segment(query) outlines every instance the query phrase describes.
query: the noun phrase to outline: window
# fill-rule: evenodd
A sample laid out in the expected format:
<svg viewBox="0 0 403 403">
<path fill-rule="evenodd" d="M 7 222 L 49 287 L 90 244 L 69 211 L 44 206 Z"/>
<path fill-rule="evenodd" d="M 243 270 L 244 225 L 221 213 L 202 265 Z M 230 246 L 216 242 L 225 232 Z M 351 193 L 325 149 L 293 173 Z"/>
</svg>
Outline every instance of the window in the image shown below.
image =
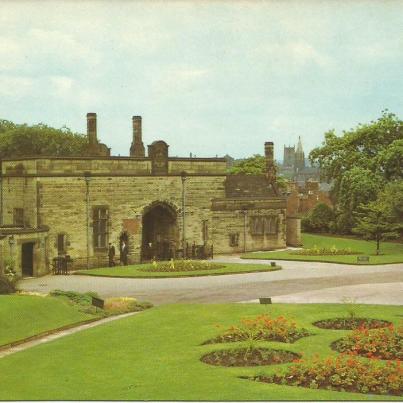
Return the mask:
<svg viewBox="0 0 403 403">
<path fill-rule="evenodd" d="M 66 254 L 66 234 L 62 233 L 58 233 L 60 234 L 57 234 L 57 247 L 58 255 L 62 255 Z"/>
<path fill-rule="evenodd" d="M 208 221 L 203 219 L 202 226 L 203 244 L 205 245 L 207 243 L 208 239 Z"/>
<path fill-rule="evenodd" d="M 14 225 L 23 226 L 24 226 L 24 209 L 20 208 L 14 208 L 14 212 L 13 219 Z"/>
<path fill-rule="evenodd" d="M 250 233 L 253 235 L 260 235 L 275 234 L 278 232 L 277 227 L 277 223 L 278 221 L 276 216 L 252 216 L 249 223 L 250 225 Z"/>
<path fill-rule="evenodd" d="M 108 242 L 108 207 L 97 207 L 93 209 L 93 236 L 94 248 L 107 248 Z"/>
<path fill-rule="evenodd" d="M 239 246 L 239 233 L 233 233 L 229 235 L 230 238 L 229 243 L 231 247 L 235 247 Z"/>
</svg>

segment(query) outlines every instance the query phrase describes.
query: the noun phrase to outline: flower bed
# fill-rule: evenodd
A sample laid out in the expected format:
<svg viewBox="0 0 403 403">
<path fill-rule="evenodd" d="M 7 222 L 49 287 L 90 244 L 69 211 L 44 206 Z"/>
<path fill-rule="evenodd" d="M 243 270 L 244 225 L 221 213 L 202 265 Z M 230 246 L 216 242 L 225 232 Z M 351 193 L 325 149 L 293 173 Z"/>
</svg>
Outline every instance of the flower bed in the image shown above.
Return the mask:
<svg viewBox="0 0 403 403">
<path fill-rule="evenodd" d="M 294 361 L 301 356 L 293 352 L 263 348 L 243 348 L 241 349 L 236 349 L 216 351 L 211 352 L 205 355 L 201 359 L 202 362 L 212 365 L 229 367 L 236 366 L 255 366 L 281 364 Z"/>
<path fill-rule="evenodd" d="M 234 342 L 248 340 L 256 340 L 277 341 L 291 343 L 303 337 L 309 336 L 311 334 L 305 329 L 298 329 L 296 323 L 281 316 L 277 318 L 271 318 L 266 315 L 261 315 L 253 319 L 245 319 L 241 321 L 241 326 L 232 326 L 226 330 L 223 334 L 205 342 L 204 344 L 222 343 L 229 342 Z"/>
<path fill-rule="evenodd" d="M 315 247 L 308 249 L 303 249 L 290 252 L 290 254 L 294 255 L 313 256 L 339 255 L 358 255 L 363 253 L 351 250 L 351 248 L 344 248 L 338 249 L 335 245 L 330 248 L 325 247 L 319 248 L 315 245 L 313 246 Z"/>
<path fill-rule="evenodd" d="M 401 396 L 403 393 L 402 387 L 403 383 L 403 369 L 399 361 L 390 361 L 385 365 L 375 361 L 366 361 L 357 359 L 356 357 L 340 355 L 336 359 L 332 357 L 322 360 L 316 359 L 311 362 L 307 362 L 301 361 L 289 367 L 286 373 L 283 375 L 256 376 L 253 380 L 284 385 L 305 387 L 315 389 L 323 389 L 352 392 L 377 394 L 386 395 L 396 395 Z"/>
<path fill-rule="evenodd" d="M 345 352 L 351 354 L 356 354 L 365 356 L 369 358 L 378 358 L 388 360 L 403 360 L 403 326 L 396 329 L 393 325 L 386 328 L 382 328 L 373 330 L 369 330 L 366 328 L 361 328 L 354 330 L 352 334 L 342 339 L 336 341 L 332 344 L 332 348 L 340 352 Z"/>
<path fill-rule="evenodd" d="M 226 266 L 223 264 L 212 263 L 207 261 L 179 260 L 172 260 L 168 262 L 159 262 L 153 261 L 151 265 L 152 266 L 148 265 L 138 270 L 143 271 L 168 272 L 180 272 L 204 270 L 209 270 L 220 269 Z"/>
<path fill-rule="evenodd" d="M 375 319 L 365 318 L 334 318 L 318 321 L 313 323 L 313 325 L 320 328 L 338 330 L 349 330 L 361 328 L 365 328 L 370 329 L 387 327 L 391 325 L 392 323 L 388 321 Z"/>
</svg>

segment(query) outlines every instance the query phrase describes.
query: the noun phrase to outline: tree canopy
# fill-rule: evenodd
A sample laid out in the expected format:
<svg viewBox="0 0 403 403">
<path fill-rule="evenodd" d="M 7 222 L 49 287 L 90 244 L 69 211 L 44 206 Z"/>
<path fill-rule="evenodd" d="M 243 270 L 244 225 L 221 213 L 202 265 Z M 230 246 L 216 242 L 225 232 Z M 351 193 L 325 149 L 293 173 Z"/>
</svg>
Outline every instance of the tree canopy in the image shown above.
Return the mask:
<svg viewBox="0 0 403 403">
<path fill-rule="evenodd" d="M 312 150 L 309 156 L 311 163 L 320 167 L 322 177 L 333 184 L 331 193 L 335 206 L 336 217 L 335 222 L 335 230 L 340 233 L 350 233 L 358 223 L 357 213 L 359 206 L 368 204 L 375 201 L 384 196 L 383 191 L 388 184 L 394 182 L 401 182 L 403 178 L 402 168 L 403 150 L 403 122 L 394 114 L 384 111 L 379 119 L 368 124 L 359 124 L 356 128 L 343 132 L 343 136 L 337 136 L 334 130 L 325 133 L 325 139 L 322 145 Z M 401 192 L 401 188 L 398 186 L 395 191 Z M 402 193 L 398 196 L 403 197 Z"/>
<path fill-rule="evenodd" d="M 41 123 L 36 125 L 30 126 L 26 124 L 16 124 L 10 121 L 4 120 L 0 120 L 0 158 L 10 158 L 26 156 L 82 156 L 86 154 L 87 140 L 86 135 L 72 132 L 69 128 L 65 127 L 58 129 L 53 128 Z"/>
</svg>

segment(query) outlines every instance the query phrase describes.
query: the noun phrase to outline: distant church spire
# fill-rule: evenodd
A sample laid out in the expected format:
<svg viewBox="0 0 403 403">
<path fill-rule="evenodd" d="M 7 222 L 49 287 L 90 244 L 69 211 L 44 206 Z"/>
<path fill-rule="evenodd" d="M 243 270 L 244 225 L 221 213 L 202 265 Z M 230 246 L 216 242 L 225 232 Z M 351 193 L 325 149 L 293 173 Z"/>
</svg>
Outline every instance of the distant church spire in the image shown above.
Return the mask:
<svg viewBox="0 0 403 403">
<path fill-rule="evenodd" d="M 301 138 L 299 135 L 297 148 L 295 154 L 295 170 L 301 171 L 300 170 L 305 168 L 305 158 L 303 149 L 302 144 Z"/>
</svg>

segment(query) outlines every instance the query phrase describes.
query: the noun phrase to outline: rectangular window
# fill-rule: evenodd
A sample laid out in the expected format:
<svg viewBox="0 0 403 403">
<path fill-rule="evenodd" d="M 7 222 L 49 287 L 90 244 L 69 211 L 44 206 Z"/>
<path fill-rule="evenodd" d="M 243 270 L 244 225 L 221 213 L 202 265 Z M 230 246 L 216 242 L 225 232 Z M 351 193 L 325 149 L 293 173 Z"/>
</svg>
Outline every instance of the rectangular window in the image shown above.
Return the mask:
<svg viewBox="0 0 403 403">
<path fill-rule="evenodd" d="M 58 255 L 64 255 L 66 252 L 66 234 L 61 233 L 57 235 L 57 245 Z"/>
<path fill-rule="evenodd" d="M 231 247 L 235 247 L 239 246 L 239 233 L 233 233 L 229 235 L 230 239 L 229 238 L 229 243 Z"/>
<path fill-rule="evenodd" d="M 278 230 L 278 220 L 276 216 L 251 216 L 250 219 L 250 233 L 253 235 L 258 235 L 277 234 Z"/>
<path fill-rule="evenodd" d="M 108 207 L 97 207 L 93 209 L 93 236 L 94 248 L 106 248 L 108 244 Z"/>
<path fill-rule="evenodd" d="M 23 226 L 24 226 L 24 209 L 20 208 L 14 208 L 14 212 L 13 219 L 14 225 Z"/>
</svg>

